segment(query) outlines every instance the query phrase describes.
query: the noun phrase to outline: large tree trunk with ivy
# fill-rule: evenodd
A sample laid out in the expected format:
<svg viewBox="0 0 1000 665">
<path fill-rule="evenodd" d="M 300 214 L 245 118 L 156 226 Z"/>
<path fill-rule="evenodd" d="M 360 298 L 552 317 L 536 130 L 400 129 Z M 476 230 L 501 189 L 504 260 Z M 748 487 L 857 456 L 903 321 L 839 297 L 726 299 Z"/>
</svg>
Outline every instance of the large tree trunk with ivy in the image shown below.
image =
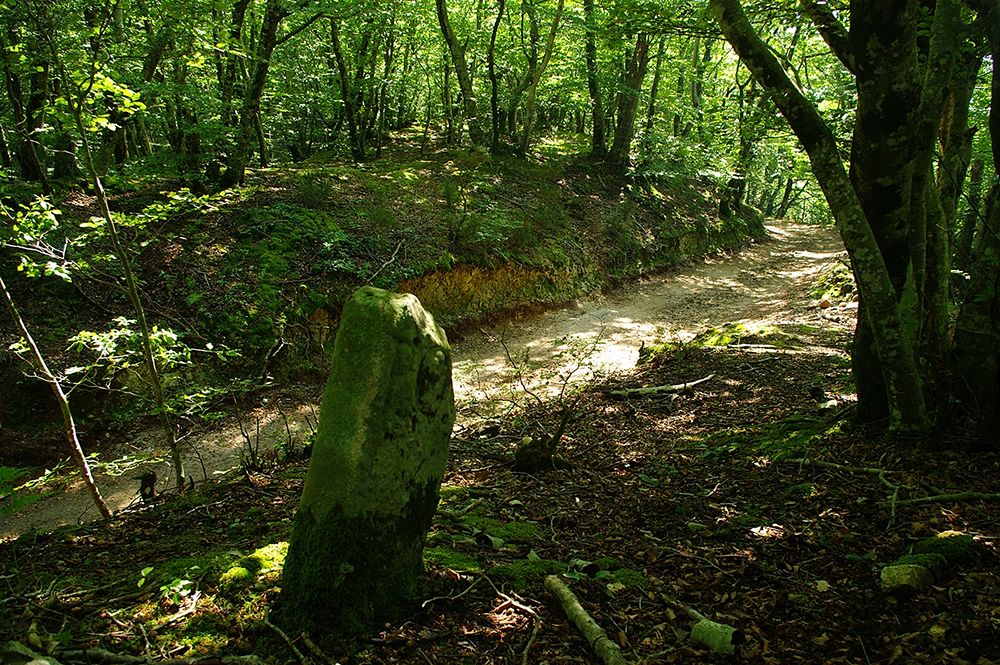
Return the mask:
<svg viewBox="0 0 1000 665">
<path fill-rule="evenodd" d="M 920 146 L 908 132 L 915 129 L 909 108 L 920 103 L 918 84 L 884 68 L 899 67 L 912 77 L 914 53 L 909 42 L 917 28 L 896 23 L 914 18 L 908 13 L 897 19 L 897 10 L 883 12 L 881 23 L 858 2 L 852 9 L 852 30 L 859 30 L 853 37 L 866 48 L 867 70 L 859 76 L 859 106 L 853 147 L 851 176 L 845 173 L 835 137 L 811 102 L 802 94 L 749 23 L 738 0 L 710 0 L 718 22 L 728 41 L 781 111 L 806 150 L 850 256 L 861 298 L 858 332 L 854 347 L 854 366 L 863 414 L 884 417 L 893 429 L 922 430 L 929 425 L 921 380 L 914 354 L 915 311 L 905 297 L 910 249 L 902 224 L 909 210 L 912 163 Z M 837 53 L 848 66 L 857 70 L 855 54 Z M 889 104 L 879 116 L 874 105 Z M 895 84 L 901 87 L 895 96 L 887 86 Z"/>
<path fill-rule="evenodd" d="M 366 286 L 355 293 L 345 306 L 334 346 L 331 374 L 324 393 L 319 427 L 283 573 L 281 602 L 284 621 L 300 630 L 360 632 L 373 623 L 403 616 L 419 592 L 424 541 L 437 505 L 455 413 L 451 379 L 450 350 L 444 334 L 414 296 L 396 294 Z"/>
</svg>

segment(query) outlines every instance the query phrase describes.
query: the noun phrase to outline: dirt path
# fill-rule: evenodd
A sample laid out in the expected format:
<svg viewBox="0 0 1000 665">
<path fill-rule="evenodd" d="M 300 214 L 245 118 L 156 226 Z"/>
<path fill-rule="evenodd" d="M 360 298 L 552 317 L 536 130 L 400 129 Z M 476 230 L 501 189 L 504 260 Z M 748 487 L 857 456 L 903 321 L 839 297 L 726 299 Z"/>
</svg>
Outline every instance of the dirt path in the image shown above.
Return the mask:
<svg viewBox="0 0 1000 665">
<path fill-rule="evenodd" d="M 843 247 L 833 229 L 785 223 L 768 227 L 772 240 L 756 244 L 737 254 L 714 257 L 672 273 L 629 285 L 610 297 L 599 296 L 578 301 L 571 306 L 508 324 L 504 329 L 484 330 L 466 337 L 454 347 L 455 389 L 460 408 L 459 425 L 506 408 L 516 393 L 518 378 L 508 359 L 506 347 L 522 368 L 523 381 L 537 393 L 557 391 L 567 373 L 576 381 L 633 367 L 642 341 L 687 340 L 705 328 L 731 322 L 749 324 L 800 323 L 818 325 L 842 325 L 837 313 L 817 308 L 808 293 L 820 274 L 843 256 Z M 0 537 L 96 519 L 96 513 L 81 486 L 71 486 L 8 517 L 0 525 Z M 192 447 L 201 454 L 189 456 L 186 463 L 198 482 L 237 465 L 244 442 L 236 422 L 228 422 L 217 430 L 192 437 Z M 260 411 L 261 451 L 284 443 L 290 433 L 300 443 L 309 432 L 307 418 L 318 412 L 318 405 L 300 402 L 296 404 L 266 405 Z M 95 476 L 112 510 L 122 509 L 136 501 L 137 476 L 151 467 L 159 474 L 165 487 L 169 470 L 165 462 L 123 463 L 100 468 Z M 113 457 L 132 458 L 139 454 L 165 458 L 155 432 L 122 445 Z M 249 422 L 250 436 L 256 438 L 256 422 Z"/>
</svg>

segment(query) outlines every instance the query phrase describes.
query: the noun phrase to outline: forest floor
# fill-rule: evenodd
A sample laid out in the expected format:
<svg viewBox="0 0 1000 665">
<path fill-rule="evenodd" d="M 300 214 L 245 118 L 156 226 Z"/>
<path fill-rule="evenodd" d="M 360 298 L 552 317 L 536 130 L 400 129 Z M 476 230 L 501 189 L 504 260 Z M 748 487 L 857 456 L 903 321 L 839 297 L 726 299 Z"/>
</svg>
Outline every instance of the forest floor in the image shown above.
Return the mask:
<svg viewBox="0 0 1000 665">
<path fill-rule="evenodd" d="M 291 628 L 285 633 L 312 663 L 596 663 L 593 653 L 543 587 L 545 574 L 560 574 L 592 616 L 633 662 L 730 662 L 692 639 L 682 605 L 738 630 L 740 660 L 755 663 L 993 663 L 1000 657 L 1000 567 L 998 561 L 1000 522 L 994 506 L 976 499 L 907 503 L 909 499 L 962 491 L 996 492 L 1000 457 L 969 450 L 958 434 L 936 434 L 933 453 L 919 442 L 894 439 L 850 425 L 853 394 L 846 350 L 855 316 L 850 300 L 819 308 L 816 285 L 839 261 L 839 246 L 830 230 L 786 224 L 771 228 L 772 239 L 733 256 L 717 257 L 573 306 L 468 335 L 455 346 L 456 387 L 461 409 L 439 510 L 427 544 L 428 598 L 405 622 L 385 626 L 361 643 L 318 635 L 316 651 Z M 265 616 L 280 583 L 280 545 L 287 537 L 306 469 L 301 461 L 199 485 L 193 494 L 127 510 L 110 523 L 25 535 L 0 545 L 0 637 L 34 644 L 65 662 L 100 661 L 98 647 L 122 655 L 176 660 L 252 653 L 280 663 L 299 658 Z M 926 592 L 905 598 L 879 590 L 879 570 L 923 539 L 951 529 L 975 537 L 977 556 L 943 573 Z M 512 471 L 513 446 L 524 437 L 551 434 L 563 407 L 573 403 L 573 416 L 557 451 L 573 468 L 531 474 Z M 257 409 L 270 436 L 285 437 L 283 418 L 305 402 L 279 395 Z M 614 397 L 609 390 L 682 383 L 709 377 L 694 388 L 651 397 Z M 236 563 L 254 571 L 250 586 L 236 585 L 227 573 Z"/>
</svg>

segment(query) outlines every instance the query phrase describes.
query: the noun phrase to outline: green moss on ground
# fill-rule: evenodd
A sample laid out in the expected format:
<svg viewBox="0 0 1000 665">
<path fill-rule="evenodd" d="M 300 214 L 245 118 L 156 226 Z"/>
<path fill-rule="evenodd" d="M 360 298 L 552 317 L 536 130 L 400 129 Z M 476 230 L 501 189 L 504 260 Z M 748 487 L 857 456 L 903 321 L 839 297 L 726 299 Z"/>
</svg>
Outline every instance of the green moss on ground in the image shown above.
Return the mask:
<svg viewBox="0 0 1000 665">
<path fill-rule="evenodd" d="M 538 581 L 546 575 L 563 573 L 568 568 L 564 562 L 546 559 L 518 559 L 506 564 L 497 565 L 491 569 L 490 573 L 510 580 L 515 587 L 521 589 L 525 588 L 530 584 Z"/>
<path fill-rule="evenodd" d="M 424 550 L 424 560 L 427 562 L 433 562 L 443 567 L 448 568 L 457 572 L 483 572 L 483 564 L 475 558 L 462 552 L 452 549 L 444 547 L 431 547 Z"/>
<path fill-rule="evenodd" d="M 537 525 L 525 522 L 504 522 L 489 518 L 473 515 L 469 515 L 463 519 L 470 527 L 506 542 L 530 542 L 538 539 L 539 533 Z"/>
<path fill-rule="evenodd" d="M 955 531 L 945 531 L 932 537 L 926 538 L 916 543 L 912 549 L 912 554 L 936 554 L 945 558 L 950 566 L 971 565 L 978 563 L 981 557 L 980 546 L 971 535 Z"/>
</svg>

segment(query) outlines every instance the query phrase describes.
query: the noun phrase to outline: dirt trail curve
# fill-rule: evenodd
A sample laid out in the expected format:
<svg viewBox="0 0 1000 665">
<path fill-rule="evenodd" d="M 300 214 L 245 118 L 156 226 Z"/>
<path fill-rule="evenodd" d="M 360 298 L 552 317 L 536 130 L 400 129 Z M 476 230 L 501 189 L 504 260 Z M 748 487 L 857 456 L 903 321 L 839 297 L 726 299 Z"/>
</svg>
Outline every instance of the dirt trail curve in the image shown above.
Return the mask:
<svg viewBox="0 0 1000 665">
<path fill-rule="evenodd" d="M 558 385 L 558 374 L 581 364 L 579 349 L 586 349 L 586 365 L 574 374 L 573 380 L 634 367 L 642 341 L 687 340 L 705 328 L 731 322 L 753 324 L 805 323 L 830 325 L 822 320 L 829 317 L 809 300 L 809 291 L 819 275 L 844 256 L 843 247 L 833 228 L 784 223 L 767 227 L 772 240 L 758 243 L 738 253 L 707 258 L 691 266 L 627 286 L 612 295 L 586 298 L 565 307 L 494 329 L 468 335 L 454 347 L 455 392 L 460 406 L 459 425 L 492 410 L 480 408 L 483 403 L 510 395 L 516 380 L 503 345 L 516 357 L 528 354 L 531 369 L 525 379 L 535 390 Z M 78 483 L 7 517 L 0 525 L 0 537 L 96 519 L 96 512 Z M 191 447 L 201 454 L 186 461 L 198 480 L 233 467 L 238 461 L 243 441 L 237 424 L 231 420 L 216 430 L 195 436 Z M 113 510 L 121 509 L 136 501 L 137 482 L 133 479 L 148 467 L 130 466 L 126 472 L 97 473 L 98 483 Z M 285 421 L 277 408 L 261 409 L 261 449 L 286 440 Z M 305 419 L 317 405 L 302 404 L 282 410 L 299 441 L 309 432 Z M 121 457 L 155 450 L 159 438 L 154 431 L 120 447 Z M 152 467 L 163 480 L 170 475 L 165 462 Z"/>
</svg>

